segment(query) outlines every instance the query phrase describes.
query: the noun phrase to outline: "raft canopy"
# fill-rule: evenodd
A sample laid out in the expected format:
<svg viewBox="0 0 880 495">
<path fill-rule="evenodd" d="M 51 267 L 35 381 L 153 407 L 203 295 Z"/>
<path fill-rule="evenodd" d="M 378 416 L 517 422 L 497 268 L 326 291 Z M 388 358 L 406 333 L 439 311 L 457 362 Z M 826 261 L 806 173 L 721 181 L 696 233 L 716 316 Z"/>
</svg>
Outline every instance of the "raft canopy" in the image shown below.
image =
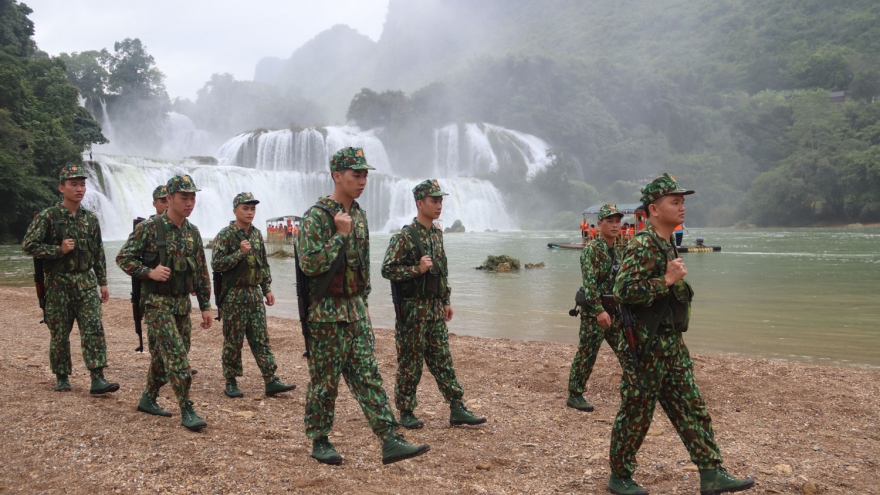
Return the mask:
<svg viewBox="0 0 880 495">
<path fill-rule="evenodd" d="M 630 204 L 620 204 L 616 205 L 619 211 L 624 214 L 634 214 L 636 209 L 640 208 L 643 205 L 640 203 L 634 203 Z M 605 204 L 597 204 L 591 206 L 587 208 L 582 212 L 585 214 L 598 214 L 601 208 Z"/>
</svg>

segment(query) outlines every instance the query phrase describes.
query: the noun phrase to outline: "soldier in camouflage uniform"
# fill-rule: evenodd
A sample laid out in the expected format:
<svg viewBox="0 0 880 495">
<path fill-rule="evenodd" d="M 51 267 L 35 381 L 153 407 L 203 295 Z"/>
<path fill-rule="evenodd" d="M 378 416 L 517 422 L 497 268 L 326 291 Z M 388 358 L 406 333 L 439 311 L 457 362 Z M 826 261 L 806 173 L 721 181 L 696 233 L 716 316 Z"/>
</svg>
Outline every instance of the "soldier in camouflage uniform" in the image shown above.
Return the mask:
<svg viewBox="0 0 880 495">
<path fill-rule="evenodd" d="M 90 394 L 102 394 L 117 391 L 120 385 L 105 381 L 102 370 L 107 366 L 105 333 L 103 329 L 101 304 L 109 300 L 106 272 L 106 264 L 99 223 L 96 215 L 80 206 L 86 191 L 86 173 L 82 163 L 67 165 L 60 172 L 58 189 L 64 200 L 40 212 L 28 228 L 24 238 L 22 249 L 27 254 L 43 260 L 46 294 L 45 321 L 50 331 L 49 360 L 52 371 L 56 376 L 56 391 L 71 391 L 69 376 L 72 371 L 69 336 L 75 319 L 79 328 L 83 358 L 91 376 Z"/>
<path fill-rule="evenodd" d="M 225 393 L 230 398 L 241 398 L 243 394 L 237 385 L 236 377 L 243 376 L 242 355 L 243 339 L 246 338 L 265 382 L 265 392 L 268 397 L 294 389 L 296 385 L 285 385 L 274 375 L 277 366 L 269 344 L 265 308 L 262 301 L 265 296 L 267 306 L 274 306 L 275 298 L 271 290 L 271 275 L 261 231 L 252 225 L 258 202 L 249 191 L 237 195 L 233 201 L 233 212 L 236 219 L 218 233 L 215 239 L 212 257 L 213 271 L 222 273 L 222 291 L 220 295 L 220 312 L 223 323 L 224 344 L 221 358 L 224 376 L 226 380 Z"/>
<path fill-rule="evenodd" d="M 614 285 L 614 294 L 617 300 L 631 310 L 639 357 L 638 364 L 631 359 L 622 360 L 623 374 L 620 387 L 621 405 L 613 426 L 610 449 L 610 469 L 609 491 L 616 494 L 648 494 L 631 477 L 637 466 L 635 457 L 648 430 L 658 400 L 688 450 L 691 460 L 699 469 L 702 495 L 745 490 L 753 485 L 753 479 L 738 479 L 727 473 L 721 465 L 722 457 L 714 438 L 711 419 L 694 379 L 693 365 L 681 333 L 687 329 L 693 292 L 684 278 L 687 271 L 674 246 L 670 241 L 674 227 L 684 221 L 684 196 L 694 192 L 680 187 L 670 174 L 665 174 L 642 188 L 642 199 L 649 220 L 645 229 L 639 232 L 624 248 L 620 271 Z"/>
<path fill-rule="evenodd" d="M 580 260 L 586 305 L 581 308 L 581 316 L 578 348 L 570 369 L 568 406 L 581 411 L 591 412 L 595 408 L 584 399 L 583 393 L 595 363 L 603 339 L 617 355 L 621 332 L 619 315 L 612 316 L 603 308 L 601 296 L 612 294 L 616 267 L 622 258 L 622 245 L 617 242 L 620 232 L 620 222 L 623 216 L 615 205 L 603 205 L 598 214 L 599 237 L 587 243 L 582 251 Z"/>
<path fill-rule="evenodd" d="M 443 192 L 436 180 L 425 180 L 412 189 L 419 215 L 400 232 L 393 235 L 386 251 L 382 267 L 382 276 L 399 285 L 404 321 L 397 321 L 395 336 L 398 359 L 397 379 L 395 397 L 401 425 L 410 429 L 422 428 L 424 424 L 413 412 L 417 405 L 416 393 L 425 362 L 446 401 L 450 406 L 450 424 L 455 425 L 473 425 L 485 423 L 485 418 L 476 416 L 466 409 L 462 400 L 464 392 L 456 378 L 449 346 L 446 322 L 452 319 L 453 313 L 450 300 L 451 289 L 447 281 L 448 271 L 442 233 L 432 222 L 441 216 L 443 197 L 448 194 Z"/>
<path fill-rule="evenodd" d="M 201 236 L 198 229 L 187 220 L 195 205 L 197 188 L 189 175 L 171 177 L 166 186 L 168 209 L 162 214 L 140 223 L 119 251 L 116 262 L 126 274 L 142 278 L 142 291 L 141 304 L 144 309 L 144 319 L 147 324 L 151 361 L 147 376 L 147 384 L 137 407 L 137 411 L 168 417 L 172 416 L 155 402 L 161 386 L 170 381 L 181 411 L 182 425 L 194 432 L 208 426 L 195 412 L 189 397 L 191 374 L 186 348 L 181 335 L 191 331 L 190 313 L 191 309 L 190 292 L 196 293 L 202 317 L 201 328 L 210 329 L 212 318 L 210 307 L 210 284 Z"/>
<path fill-rule="evenodd" d="M 166 211 L 168 206 L 166 189 L 166 185 L 162 184 L 155 188 L 152 194 L 153 202 L 152 204 L 156 211 L 156 215 L 160 215 Z"/>
<path fill-rule="evenodd" d="M 373 349 L 374 337 L 367 308 L 367 297 L 370 293 L 369 234 L 366 215 L 355 200 L 361 195 L 366 185 L 369 167 L 361 148 L 342 148 L 330 158 L 330 168 L 335 190 L 330 196 L 320 198 L 303 216 L 295 243 L 298 262 L 303 273 L 309 277 L 310 306 L 308 312 L 309 335 L 306 341 L 310 379 L 306 399 L 305 415 L 306 435 L 313 440 L 312 457 L 323 463 L 340 464 L 343 460 L 327 438 L 332 427 L 340 373 L 344 377 L 351 391 L 360 404 L 374 434 L 383 441 L 382 454 L 384 464 L 420 455 L 429 449 L 428 445 L 413 446 L 395 432 L 395 420 L 388 402 Z"/>
</svg>

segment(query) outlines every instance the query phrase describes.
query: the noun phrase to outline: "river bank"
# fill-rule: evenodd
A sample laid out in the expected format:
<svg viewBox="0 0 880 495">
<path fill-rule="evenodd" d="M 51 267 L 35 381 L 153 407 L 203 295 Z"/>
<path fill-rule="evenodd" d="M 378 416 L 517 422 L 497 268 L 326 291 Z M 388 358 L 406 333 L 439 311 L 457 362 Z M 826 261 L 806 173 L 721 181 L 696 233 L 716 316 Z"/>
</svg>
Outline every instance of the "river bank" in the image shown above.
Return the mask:
<svg viewBox="0 0 880 495">
<path fill-rule="evenodd" d="M 309 457 L 311 445 L 303 433 L 302 416 L 308 375 L 298 321 L 270 317 L 271 343 L 279 366 L 278 375 L 299 388 L 274 398 L 263 397 L 260 375 L 247 348 L 244 352 L 243 400 L 225 398 L 219 357 L 223 335 L 218 322 L 209 330 L 194 328 L 191 362 L 199 371 L 192 385 L 192 397 L 209 427 L 195 435 L 179 425 L 178 411 L 169 386 L 158 400 L 176 416 L 164 419 L 135 412 L 150 357 L 133 352 L 136 343 L 128 300 L 114 298 L 103 307 L 110 365 L 106 377 L 121 384 L 121 390 L 107 397 L 88 396 L 88 373 L 82 363 L 76 329 L 72 335 L 74 372 L 71 393 L 55 393 L 48 363 L 48 332 L 40 317 L 33 288 L 0 287 L 0 386 L 2 396 L 4 459 L 0 466 L 0 493 L 444 493 L 604 493 L 607 480 L 609 433 L 618 404 L 619 367 L 607 346 L 602 348 L 586 394 L 597 410 L 586 414 L 564 407 L 569 366 L 575 345 L 450 335 L 452 352 L 469 407 L 490 420 L 480 427 L 448 427 L 448 410 L 427 370 L 420 388 L 417 414 L 427 422 L 425 429 L 403 432 L 409 441 L 431 444 L 431 451 L 422 457 L 383 467 L 379 447 L 350 392 L 341 388 L 332 440 L 347 462 L 338 468 L 319 464 Z M 725 356 L 695 355 L 696 376 L 712 416 L 727 468 L 736 475 L 756 477 L 755 493 L 877 493 L 880 392 L 880 372 Z M 638 480 L 653 493 L 697 493 L 699 480 L 677 435 L 659 408 L 639 457 Z M 376 349 L 387 392 L 393 390 L 396 362 L 392 330 L 376 329 Z"/>
</svg>

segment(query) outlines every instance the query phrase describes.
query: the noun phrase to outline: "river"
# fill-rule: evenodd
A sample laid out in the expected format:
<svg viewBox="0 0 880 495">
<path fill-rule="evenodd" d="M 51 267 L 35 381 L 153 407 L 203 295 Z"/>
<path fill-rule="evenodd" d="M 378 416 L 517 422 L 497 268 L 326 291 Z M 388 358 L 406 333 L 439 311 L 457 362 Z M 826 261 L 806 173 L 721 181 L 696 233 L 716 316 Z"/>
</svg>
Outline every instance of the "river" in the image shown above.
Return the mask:
<svg viewBox="0 0 880 495">
<path fill-rule="evenodd" d="M 831 229 L 691 229 L 684 242 L 702 235 L 708 244 L 722 246 L 722 252 L 682 254 L 695 294 L 691 326 L 684 338 L 692 351 L 880 369 L 880 231 L 875 228 L 839 228 Z M 455 315 L 449 326 L 450 332 L 485 337 L 576 343 L 579 319 L 567 315 L 574 304 L 574 293 L 580 282 L 579 251 L 548 249 L 547 242 L 565 242 L 577 237 L 569 232 L 508 232 L 449 234 L 445 237 Z M 394 319 L 389 284 L 380 276 L 380 265 L 390 234 L 373 232 L 371 260 L 373 290 L 369 303 L 374 326 L 392 328 Z M 297 317 L 293 259 L 272 259 L 272 267 L 277 304 L 268 311 L 271 316 Z M 0 284 L 23 286 L 32 283 L 32 262 L 15 246 L 1 246 L 0 251 Z M 528 262 L 544 261 L 546 267 L 507 273 L 489 273 L 473 269 L 489 255 L 504 253 Z M 113 297 L 129 297 L 130 281 L 112 262 L 122 242 L 113 241 L 105 243 L 109 264 L 110 291 Z"/>
</svg>

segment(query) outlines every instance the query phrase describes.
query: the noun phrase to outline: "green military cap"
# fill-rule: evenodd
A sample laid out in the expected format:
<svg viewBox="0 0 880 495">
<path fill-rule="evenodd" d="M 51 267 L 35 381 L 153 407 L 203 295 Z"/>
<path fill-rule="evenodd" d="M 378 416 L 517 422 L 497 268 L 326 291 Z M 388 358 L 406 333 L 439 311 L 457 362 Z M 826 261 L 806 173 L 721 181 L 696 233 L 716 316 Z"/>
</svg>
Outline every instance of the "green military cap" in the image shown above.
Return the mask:
<svg viewBox="0 0 880 495">
<path fill-rule="evenodd" d="M 674 194 L 678 194 L 687 195 L 692 194 L 696 191 L 681 188 L 677 183 L 674 177 L 665 172 L 662 176 L 658 177 L 641 189 L 641 200 L 643 204 L 649 204 L 664 196 Z"/>
<path fill-rule="evenodd" d="M 623 216 L 623 213 L 619 211 L 616 205 L 606 204 L 601 207 L 598 214 L 598 220 L 600 221 L 611 216 L 618 215 Z"/>
<path fill-rule="evenodd" d="M 251 192 L 242 192 L 235 196 L 233 203 L 233 208 L 234 208 L 241 204 L 258 204 L 261 202 L 255 198 Z"/>
<path fill-rule="evenodd" d="M 434 179 L 428 179 L 415 186 L 412 191 L 415 199 L 418 200 L 422 199 L 428 196 L 444 196 L 448 194 L 441 190 L 438 182 Z"/>
<path fill-rule="evenodd" d="M 166 185 L 166 194 L 172 194 L 176 192 L 196 192 L 201 191 L 195 185 L 192 179 L 187 173 L 183 175 L 178 175 L 171 178 Z"/>
<path fill-rule="evenodd" d="M 63 167 L 60 172 L 59 177 L 59 181 L 63 181 L 67 179 L 80 178 L 86 178 L 87 176 L 85 170 L 85 168 L 82 163 L 72 163 Z"/>
<path fill-rule="evenodd" d="M 152 195 L 153 200 L 155 200 L 163 198 L 167 195 L 166 190 L 166 185 L 158 185 L 154 190 L 152 194 Z"/>
<path fill-rule="evenodd" d="M 374 167 L 370 166 L 367 162 L 362 148 L 347 147 L 339 150 L 330 158 L 330 168 L 331 172 L 340 172 L 345 169 L 362 170 L 374 170 Z"/>
</svg>

